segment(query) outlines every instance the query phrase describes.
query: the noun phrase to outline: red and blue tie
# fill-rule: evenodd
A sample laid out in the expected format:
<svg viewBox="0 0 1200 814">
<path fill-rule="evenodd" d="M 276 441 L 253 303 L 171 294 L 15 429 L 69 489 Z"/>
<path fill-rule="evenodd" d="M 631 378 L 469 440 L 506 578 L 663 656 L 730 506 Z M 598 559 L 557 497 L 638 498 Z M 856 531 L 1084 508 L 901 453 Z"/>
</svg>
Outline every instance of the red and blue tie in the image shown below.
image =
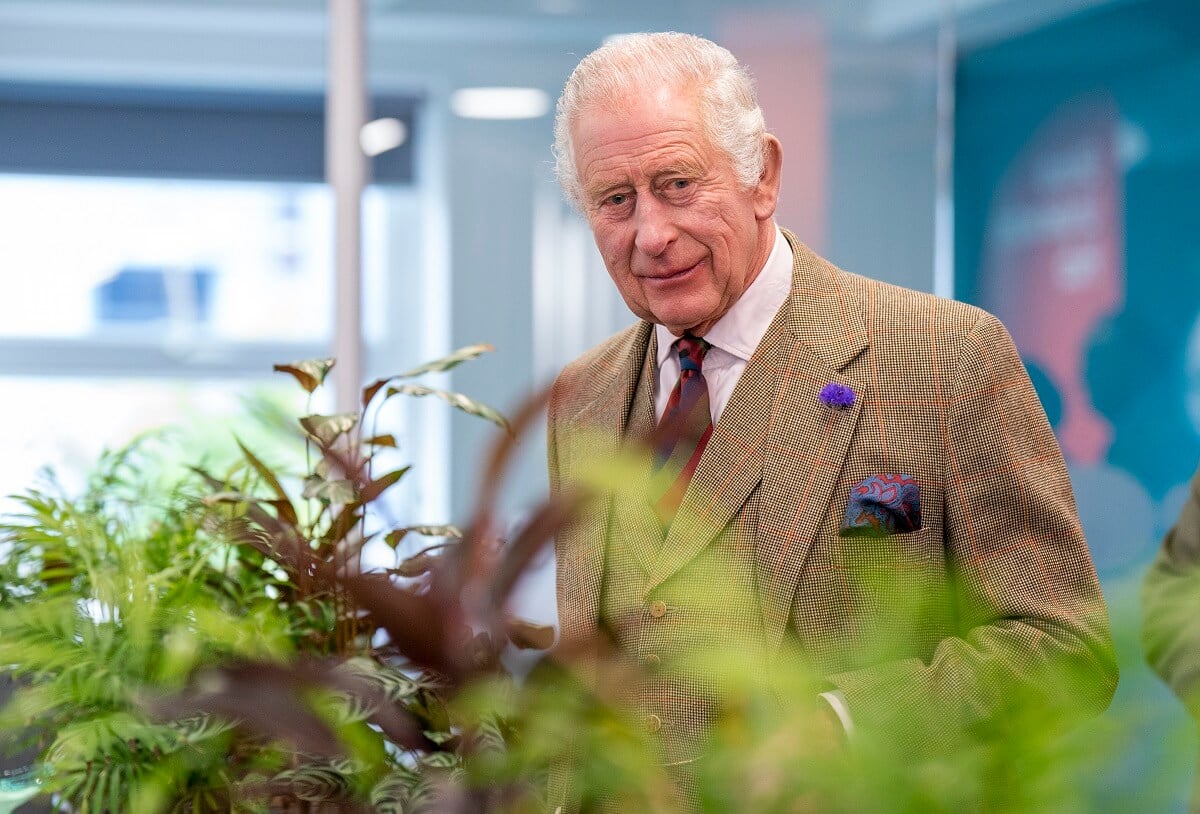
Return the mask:
<svg viewBox="0 0 1200 814">
<path fill-rule="evenodd" d="M 707 384 L 702 371 L 703 359 L 710 345 L 702 339 L 686 334 L 674 343 L 680 362 L 680 377 L 671 393 L 656 432 L 655 455 L 655 469 L 658 494 L 655 507 L 664 525 L 669 524 L 678 509 L 713 429 Z"/>
</svg>

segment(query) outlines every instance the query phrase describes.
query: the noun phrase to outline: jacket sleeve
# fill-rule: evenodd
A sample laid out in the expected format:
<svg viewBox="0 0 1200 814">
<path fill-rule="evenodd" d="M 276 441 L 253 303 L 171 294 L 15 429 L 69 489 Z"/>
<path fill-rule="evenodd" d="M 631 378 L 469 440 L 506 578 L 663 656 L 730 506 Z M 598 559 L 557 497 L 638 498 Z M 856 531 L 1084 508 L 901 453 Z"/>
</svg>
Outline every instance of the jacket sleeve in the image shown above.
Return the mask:
<svg viewBox="0 0 1200 814">
<path fill-rule="evenodd" d="M 828 677 L 844 694 L 855 723 L 881 731 L 903 731 L 914 747 L 939 748 L 952 733 L 967 733 L 1001 722 L 1026 702 L 1060 712 L 1066 707 L 1083 716 L 1104 711 L 1115 689 L 1117 674 L 1106 608 L 1077 515 L 1073 494 L 1060 450 L 1010 336 L 997 319 L 983 313 L 965 337 L 949 382 L 944 432 L 945 496 L 943 544 L 957 633 L 940 640 L 928 661 L 916 658 L 889 661 Z"/>
<path fill-rule="evenodd" d="M 1143 621 L 1142 639 L 1146 657 L 1151 666 L 1167 683 L 1194 714 L 1200 713 L 1200 469 L 1191 482 L 1189 493 L 1177 522 L 1165 536 L 1161 547 L 1144 580 L 1142 595 Z"/>
</svg>

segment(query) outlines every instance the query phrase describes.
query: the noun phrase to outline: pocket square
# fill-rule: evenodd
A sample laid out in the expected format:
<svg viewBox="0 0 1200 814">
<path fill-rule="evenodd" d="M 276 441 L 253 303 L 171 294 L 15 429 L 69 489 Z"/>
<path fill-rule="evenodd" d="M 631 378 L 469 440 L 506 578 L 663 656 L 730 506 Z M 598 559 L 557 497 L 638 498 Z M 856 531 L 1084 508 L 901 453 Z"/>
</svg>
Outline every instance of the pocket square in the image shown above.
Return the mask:
<svg viewBox="0 0 1200 814">
<path fill-rule="evenodd" d="M 920 491 L 915 479 L 910 476 L 901 474 L 877 474 L 865 479 L 851 489 L 845 517 L 838 532 L 844 536 L 862 535 L 867 536 L 878 536 L 907 533 L 919 530 L 922 526 Z"/>
</svg>

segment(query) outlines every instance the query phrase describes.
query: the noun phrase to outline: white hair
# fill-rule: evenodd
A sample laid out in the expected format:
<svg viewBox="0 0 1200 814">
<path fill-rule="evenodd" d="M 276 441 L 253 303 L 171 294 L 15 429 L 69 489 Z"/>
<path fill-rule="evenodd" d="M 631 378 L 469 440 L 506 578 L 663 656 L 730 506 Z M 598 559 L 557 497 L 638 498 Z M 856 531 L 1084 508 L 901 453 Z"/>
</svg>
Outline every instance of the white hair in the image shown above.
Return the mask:
<svg viewBox="0 0 1200 814">
<path fill-rule="evenodd" d="M 663 87 L 681 90 L 697 88 L 702 125 L 712 145 L 729 156 L 738 179 L 744 187 L 754 187 L 763 172 L 765 157 L 765 125 L 751 74 L 728 50 L 708 40 L 679 32 L 629 34 L 615 38 L 585 57 L 572 72 L 557 102 L 554 152 L 558 179 L 568 201 L 582 210 L 583 196 L 571 140 L 571 127 L 585 109 L 619 105 L 623 94 Z"/>
</svg>

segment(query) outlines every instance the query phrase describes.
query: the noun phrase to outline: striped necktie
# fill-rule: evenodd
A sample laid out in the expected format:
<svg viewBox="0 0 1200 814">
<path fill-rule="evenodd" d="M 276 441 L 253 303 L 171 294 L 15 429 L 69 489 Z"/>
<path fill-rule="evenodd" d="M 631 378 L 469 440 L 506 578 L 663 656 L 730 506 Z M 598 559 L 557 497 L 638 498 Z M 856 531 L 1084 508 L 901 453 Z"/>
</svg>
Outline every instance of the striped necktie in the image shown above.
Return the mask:
<svg viewBox="0 0 1200 814">
<path fill-rule="evenodd" d="M 671 393 L 656 432 L 655 465 L 657 496 L 655 507 L 664 525 L 669 525 L 681 502 L 712 431 L 712 424 L 707 384 L 702 371 L 703 359 L 710 345 L 702 339 L 686 334 L 674 343 L 679 357 L 681 374 Z"/>
</svg>

